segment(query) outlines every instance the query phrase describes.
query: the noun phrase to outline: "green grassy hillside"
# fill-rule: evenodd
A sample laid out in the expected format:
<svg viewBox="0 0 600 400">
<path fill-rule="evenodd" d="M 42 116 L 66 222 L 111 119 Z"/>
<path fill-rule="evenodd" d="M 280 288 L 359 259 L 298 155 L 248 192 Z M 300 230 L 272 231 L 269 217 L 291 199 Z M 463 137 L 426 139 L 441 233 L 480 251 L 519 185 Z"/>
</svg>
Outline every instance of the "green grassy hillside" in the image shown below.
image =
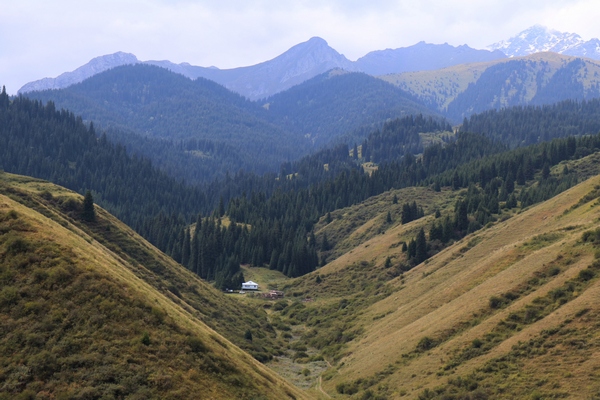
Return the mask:
<svg viewBox="0 0 600 400">
<path fill-rule="evenodd" d="M 259 355 L 268 356 L 277 346 L 274 331 L 267 322 L 265 313 L 232 301 L 162 254 L 103 210 L 96 207 L 97 221 L 83 223 L 80 217 L 81 196 L 40 180 L 0 173 L 0 355 L 0 398 L 236 398 L 304 398 L 304 394 L 287 383 L 237 346 L 234 342 Z M 253 332 L 252 339 L 244 339 L 246 330 Z"/>
</svg>

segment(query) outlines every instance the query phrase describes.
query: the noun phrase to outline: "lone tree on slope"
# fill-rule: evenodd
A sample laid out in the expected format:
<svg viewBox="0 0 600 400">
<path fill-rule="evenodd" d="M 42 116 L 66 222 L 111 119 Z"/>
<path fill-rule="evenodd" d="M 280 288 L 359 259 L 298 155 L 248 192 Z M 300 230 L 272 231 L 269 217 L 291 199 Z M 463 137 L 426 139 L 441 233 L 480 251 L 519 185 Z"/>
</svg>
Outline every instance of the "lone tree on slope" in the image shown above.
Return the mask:
<svg viewBox="0 0 600 400">
<path fill-rule="evenodd" d="M 83 202 L 82 219 L 88 222 L 92 222 L 96 221 L 96 215 L 94 205 L 94 201 L 91 192 L 88 190 L 85 194 Z"/>
</svg>

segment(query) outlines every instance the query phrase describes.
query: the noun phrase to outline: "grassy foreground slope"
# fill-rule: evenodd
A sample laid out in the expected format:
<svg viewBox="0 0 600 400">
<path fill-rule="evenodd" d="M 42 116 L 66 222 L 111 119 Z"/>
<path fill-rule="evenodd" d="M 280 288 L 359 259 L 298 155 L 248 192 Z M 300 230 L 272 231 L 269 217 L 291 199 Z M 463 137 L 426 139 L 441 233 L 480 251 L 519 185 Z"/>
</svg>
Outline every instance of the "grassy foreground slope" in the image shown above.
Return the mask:
<svg viewBox="0 0 600 400">
<path fill-rule="evenodd" d="M 98 222 L 84 223 L 79 220 L 80 195 L 38 180 L 0 172 L 0 398 L 224 398 L 268 398 L 277 399 L 306 397 L 303 393 L 291 386 L 237 346 L 202 322 L 212 319 L 214 327 L 221 330 L 233 330 L 227 334 L 234 341 L 239 340 L 233 325 L 253 324 L 232 311 L 248 312 L 250 319 L 261 319 L 251 309 L 229 301 L 205 283 L 170 260 L 103 210 L 97 207 Z M 248 325 L 254 330 L 255 342 L 268 335 L 268 326 Z"/>
<path fill-rule="evenodd" d="M 477 393 L 482 398 L 509 398 L 538 395 L 580 398 L 599 394 L 600 388 L 600 335 L 597 329 L 600 319 L 600 283 L 597 278 L 600 266 L 594 259 L 595 246 L 582 241 L 583 233 L 599 226 L 600 206 L 597 200 L 600 177 L 595 177 L 554 198 L 493 226 L 467 237 L 387 285 L 390 295 L 370 306 L 355 324 L 360 327 L 360 336 L 350 343 L 349 350 L 324 385 L 330 392 L 356 393 L 369 391 L 393 398 L 406 395 L 410 398 L 456 398 Z M 326 270 L 338 267 L 333 263 L 320 270 L 323 281 L 327 281 Z"/>
</svg>

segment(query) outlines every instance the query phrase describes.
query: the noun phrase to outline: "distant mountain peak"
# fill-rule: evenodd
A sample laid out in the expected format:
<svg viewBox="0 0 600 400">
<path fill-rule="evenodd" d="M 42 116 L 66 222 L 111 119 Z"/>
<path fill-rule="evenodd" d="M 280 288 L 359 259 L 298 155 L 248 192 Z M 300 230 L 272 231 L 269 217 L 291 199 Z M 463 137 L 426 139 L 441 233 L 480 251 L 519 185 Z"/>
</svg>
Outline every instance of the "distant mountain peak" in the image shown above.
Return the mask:
<svg viewBox="0 0 600 400">
<path fill-rule="evenodd" d="M 118 66 L 139 63 L 139 61 L 135 55 L 119 51 L 114 53 L 93 58 L 89 62 L 73 71 L 64 73 L 55 78 L 46 78 L 28 83 L 19 89 L 18 93 L 21 94 L 33 91 L 39 91 L 51 89 L 60 89 L 80 82 L 99 73 Z"/>
<path fill-rule="evenodd" d="M 432 44 L 421 41 L 416 44 L 408 47 L 375 51 L 369 53 L 357 60 L 355 64 L 360 70 L 368 74 L 377 76 L 388 74 L 414 71 L 439 69 L 459 64 L 490 61 L 506 57 L 502 52 L 498 51 L 479 50 L 473 49 L 466 45 L 455 47 L 447 43 L 441 44 Z"/>
<path fill-rule="evenodd" d="M 596 46 L 598 39 L 593 39 L 587 42 L 577 34 L 573 33 L 558 31 L 539 24 L 536 24 L 513 37 L 493 44 L 487 47 L 490 50 L 500 50 L 509 57 L 524 56 L 535 53 L 548 51 L 566 55 L 579 56 L 600 59 L 600 46 Z"/>
<path fill-rule="evenodd" d="M 313 37 L 305 42 L 299 43 L 280 55 L 268 61 L 256 65 L 233 69 L 240 74 L 224 85 L 229 89 L 242 94 L 253 100 L 265 98 L 303 82 L 313 77 L 335 68 L 340 68 L 354 72 L 356 68 L 352 62 L 329 46 L 325 40 L 319 37 Z"/>
<path fill-rule="evenodd" d="M 304 43 L 319 43 L 324 45 L 328 45 L 328 42 L 324 39 L 320 37 L 316 36 L 313 36 L 315 37 L 311 37 L 307 42 Z"/>
</svg>

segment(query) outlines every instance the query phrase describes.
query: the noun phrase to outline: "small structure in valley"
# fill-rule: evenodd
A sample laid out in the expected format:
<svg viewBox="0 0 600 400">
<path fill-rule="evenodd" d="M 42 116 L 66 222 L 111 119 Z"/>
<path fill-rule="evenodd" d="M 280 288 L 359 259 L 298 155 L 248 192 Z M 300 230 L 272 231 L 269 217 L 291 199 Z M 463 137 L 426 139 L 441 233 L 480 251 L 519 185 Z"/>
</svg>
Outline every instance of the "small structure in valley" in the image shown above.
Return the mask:
<svg viewBox="0 0 600 400">
<path fill-rule="evenodd" d="M 250 281 L 242 283 L 242 290 L 258 290 L 258 284 L 252 281 Z"/>
</svg>

